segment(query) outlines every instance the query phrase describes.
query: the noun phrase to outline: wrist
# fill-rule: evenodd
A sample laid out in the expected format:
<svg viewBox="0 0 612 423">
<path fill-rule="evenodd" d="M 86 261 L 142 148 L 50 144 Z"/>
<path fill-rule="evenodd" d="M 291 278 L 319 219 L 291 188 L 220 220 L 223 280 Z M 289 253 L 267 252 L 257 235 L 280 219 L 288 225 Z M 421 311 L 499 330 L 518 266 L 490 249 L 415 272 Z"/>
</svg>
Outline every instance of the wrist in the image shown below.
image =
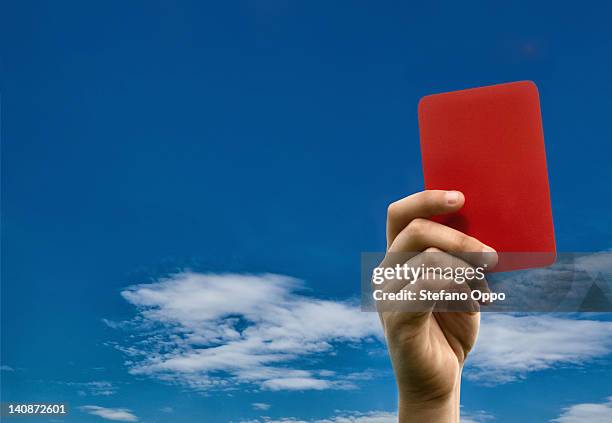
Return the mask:
<svg viewBox="0 0 612 423">
<path fill-rule="evenodd" d="M 460 375 L 456 384 L 449 392 L 438 396 L 434 396 L 430 399 L 422 399 L 421 395 L 416 396 L 409 391 L 400 389 L 399 395 L 398 416 L 399 423 L 460 423 Z"/>
</svg>

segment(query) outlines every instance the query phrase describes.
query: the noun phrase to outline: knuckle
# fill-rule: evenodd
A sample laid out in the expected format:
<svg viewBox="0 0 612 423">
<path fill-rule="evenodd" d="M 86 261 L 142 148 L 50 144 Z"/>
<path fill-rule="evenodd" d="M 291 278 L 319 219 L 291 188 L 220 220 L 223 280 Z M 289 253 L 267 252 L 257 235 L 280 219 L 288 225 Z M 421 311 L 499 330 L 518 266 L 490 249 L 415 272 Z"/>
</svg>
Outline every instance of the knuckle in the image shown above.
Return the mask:
<svg viewBox="0 0 612 423">
<path fill-rule="evenodd" d="M 398 215 L 398 211 L 399 205 L 397 201 L 389 204 L 387 208 L 387 220 L 392 221 L 396 219 Z"/>
<path fill-rule="evenodd" d="M 421 237 L 425 234 L 429 222 L 425 219 L 420 218 L 416 218 L 409 223 L 406 229 L 409 235 L 416 238 Z"/>
<path fill-rule="evenodd" d="M 456 247 L 458 251 L 466 252 L 470 250 L 470 249 L 473 244 L 473 239 L 470 237 L 464 234 L 460 234 L 457 236 L 456 243 Z"/>
<path fill-rule="evenodd" d="M 441 250 L 435 247 L 428 247 L 425 251 L 425 252 L 430 253 L 438 253 L 442 252 Z"/>
</svg>

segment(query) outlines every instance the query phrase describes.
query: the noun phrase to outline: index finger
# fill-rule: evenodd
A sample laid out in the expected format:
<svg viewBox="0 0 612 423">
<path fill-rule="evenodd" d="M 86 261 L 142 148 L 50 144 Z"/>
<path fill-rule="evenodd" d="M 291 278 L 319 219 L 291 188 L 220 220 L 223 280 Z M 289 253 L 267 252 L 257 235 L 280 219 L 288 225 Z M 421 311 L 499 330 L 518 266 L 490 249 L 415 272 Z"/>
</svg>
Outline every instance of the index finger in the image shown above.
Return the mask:
<svg viewBox="0 0 612 423">
<path fill-rule="evenodd" d="M 438 215 L 454 212 L 458 210 L 463 206 L 465 199 L 462 193 L 458 191 L 430 190 L 419 192 L 392 203 L 389 205 L 387 215 L 387 248 L 389 247 L 400 232 L 413 220 L 417 218 L 427 218 Z"/>
</svg>

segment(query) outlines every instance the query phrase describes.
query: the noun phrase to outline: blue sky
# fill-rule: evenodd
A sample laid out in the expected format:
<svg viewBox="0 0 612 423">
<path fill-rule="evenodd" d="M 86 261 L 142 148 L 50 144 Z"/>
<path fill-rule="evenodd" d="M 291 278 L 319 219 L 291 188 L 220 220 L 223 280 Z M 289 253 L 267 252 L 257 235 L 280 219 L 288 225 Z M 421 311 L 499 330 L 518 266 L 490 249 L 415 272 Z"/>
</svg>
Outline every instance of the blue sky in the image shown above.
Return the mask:
<svg viewBox="0 0 612 423">
<path fill-rule="evenodd" d="M 231 2 L 15 2 L 3 5 L 0 28 L 2 43 L 2 401 L 67 401 L 73 409 L 65 421 L 221 422 L 287 418 L 337 421 L 342 414 L 360 422 L 387 421 L 397 401 L 389 363 L 370 315 L 357 312 L 360 252 L 383 250 L 386 203 L 422 188 L 416 107 L 419 97 L 430 93 L 523 79 L 534 80 L 540 89 L 558 250 L 563 251 L 598 251 L 610 248 L 610 111 L 612 107 L 612 35 L 609 6 L 522 2 L 510 4 L 441 2 L 292 2 L 274 0 Z M 489 319 L 462 388 L 463 409 L 474 421 L 575 422 L 587 408 L 610 413 L 612 336 L 609 315 Z M 285 313 L 250 324 L 248 311 L 260 303 L 248 296 L 236 311 L 204 302 L 193 304 L 179 292 L 191 283 L 207 287 L 213 276 L 236 286 L 277 286 L 278 297 L 267 305 Z M 151 359 L 190 358 L 196 348 L 213 343 L 207 328 L 228 330 L 215 335 L 215 345 L 242 349 L 240 359 L 258 358 L 239 368 L 200 360 L 195 373 L 167 364 L 162 372 Z M 231 331 L 253 324 L 252 342 L 270 330 L 282 332 L 280 354 L 262 363 L 261 352 L 236 343 Z M 533 337 L 517 352 L 516 342 L 499 338 L 496 328 Z M 556 359 L 542 359 L 556 353 L 540 340 L 552 332 L 566 348 Z M 349 320 L 334 328 L 314 324 L 325 314 Z M 499 369 L 493 384 L 478 378 L 489 366 Z M 312 317 L 298 331 L 290 321 Z M 159 354 L 169 344 L 177 356 Z M 190 316 L 176 312 L 194 306 Z M 301 353 L 290 342 L 304 342 Z M 186 332 L 201 338 L 184 340 Z"/>
</svg>

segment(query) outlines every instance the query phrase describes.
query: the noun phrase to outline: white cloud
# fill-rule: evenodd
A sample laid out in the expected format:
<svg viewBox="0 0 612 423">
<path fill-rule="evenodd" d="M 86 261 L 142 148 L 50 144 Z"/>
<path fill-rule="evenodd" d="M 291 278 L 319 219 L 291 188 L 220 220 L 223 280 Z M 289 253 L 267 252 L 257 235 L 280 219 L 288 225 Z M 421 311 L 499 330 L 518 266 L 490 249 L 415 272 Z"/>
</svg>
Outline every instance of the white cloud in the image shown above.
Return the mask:
<svg viewBox="0 0 612 423">
<path fill-rule="evenodd" d="M 575 264 L 576 268 L 586 271 L 595 276 L 602 274 L 609 276 L 612 275 L 612 251 L 604 251 L 600 252 L 580 255 L 575 259 Z"/>
<path fill-rule="evenodd" d="M 243 384 L 250 384 L 265 390 L 317 390 L 354 388 L 359 373 L 351 373 L 344 369 L 327 370 L 313 367 L 314 359 L 337 352 L 337 345 L 343 343 L 357 344 L 382 337 L 376 313 L 362 313 L 356 305 L 348 302 L 324 300 L 305 295 L 302 283 L 294 278 L 279 275 L 205 274 L 184 272 L 153 283 L 132 286 L 122 291 L 122 296 L 139 310 L 137 316 L 129 322 L 112 323 L 114 327 L 135 330 L 127 345 L 116 345 L 130 358 L 127 362 L 132 374 L 146 375 L 201 391 L 234 389 Z M 543 314 L 522 316 L 506 314 L 484 313 L 479 340 L 469 359 L 465 374 L 467 378 L 489 385 L 509 382 L 524 378 L 531 372 L 567 365 L 578 365 L 612 353 L 612 322 L 576 319 Z M 383 344 L 377 342 L 370 345 L 375 349 Z"/>
<path fill-rule="evenodd" d="M 468 359 L 466 377 L 487 384 L 505 383 L 524 378 L 528 373 L 565 365 L 580 365 L 596 358 L 606 356 L 612 352 L 612 321 L 578 320 L 542 314 L 535 315 L 519 316 L 503 314 L 484 313 L 479 339 L 474 350 Z"/>
<path fill-rule="evenodd" d="M 397 414 L 394 412 L 374 411 L 372 412 L 363 413 L 357 412 L 344 412 L 335 416 L 326 419 L 312 420 L 303 420 L 295 418 L 291 418 L 271 419 L 267 417 L 262 417 L 261 419 L 242 421 L 239 423 L 397 423 Z"/>
<path fill-rule="evenodd" d="M 263 388 L 275 391 L 282 390 L 323 390 L 333 388 L 333 383 L 327 380 L 309 377 L 297 378 L 284 378 L 276 378 L 263 381 L 261 385 Z"/>
<path fill-rule="evenodd" d="M 462 405 L 461 410 L 461 420 L 460 418 L 461 423 L 483 423 L 488 422 L 495 419 L 492 415 L 484 411 L 465 412 Z"/>
<path fill-rule="evenodd" d="M 289 417 L 290 418 L 272 419 L 268 417 L 263 417 L 259 419 L 243 421 L 239 423 L 397 423 L 397 413 L 385 411 L 373 411 L 369 412 L 339 412 L 334 416 L 325 419 L 305 420 Z M 492 416 L 483 412 L 479 412 L 471 415 L 462 413 L 461 418 L 461 423 L 482 423 L 491 419 Z"/>
<path fill-rule="evenodd" d="M 175 410 L 171 407 L 168 406 L 164 407 L 163 407 L 159 410 L 165 413 L 171 413 Z"/>
<path fill-rule="evenodd" d="M 608 423 L 612 421 L 612 397 L 608 397 L 605 403 L 586 403 L 578 404 L 565 408 L 560 416 L 551 421 L 557 423 L 581 423 L 585 422 L 594 423 Z"/>
<path fill-rule="evenodd" d="M 598 287 L 602 292 L 608 301 L 612 301 L 612 251 L 606 251 L 602 252 L 583 255 L 577 258 L 575 263 L 576 269 L 585 271 L 590 277 L 592 279 L 589 284 L 589 289 L 592 282 L 596 282 Z"/>
<path fill-rule="evenodd" d="M 252 405 L 253 409 L 258 410 L 267 410 L 271 408 L 271 405 L 266 403 L 252 403 Z"/>
<path fill-rule="evenodd" d="M 7 365 L 1 365 L 0 367 L 0 371 L 4 371 L 13 372 L 14 370 L 13 368 Z"/>
<path fill-rule="evenodd" d="M 101 318 L 102 322 L 110 328 L 113 329 L 117 329 L 121 327 L 121 323 L 120 322 L 116 322 L 105 318 Z"/>
<path fill-rule="evenodd" d="M 105 419 L 114 421 L 131 422 L 135 422 L 139 419 L 129 409 L 121 408 L 108 408 L 99 406 L 91 405 L 87 405 L 79 407 L 81 410 L 90 414 L 98 416 Z"/>
<path fill-rule="evenodd" d="M 357 305 L 347 302 L 322 300 L 300 293 L 304 287 L 299 280 L 282 275 L 206 274 L 184 272 L 154 283 L 131 286 L 121 293 L 124 298 L 138 308 L 138 315 L 131 321 L 118 324 L 124 328 L 132 327 L 141 336 L 136 342 L 117 347 L 130 356 L 129 366 L 132 374 L 147 375 L 200 390 L 235 388 L 239 384 L 252 384 L 267 390 L 347 389 L 355 386 L 351 374 L 321 369 L 303 369 L 298 363 L 306 358 L 315 358 L 322 354 L 334 354 L 339 343 L 356 344 L 381 337 L 380 323 L 375 313 L 362 313 Z"/>
<path fill-rule="evenodd" d="M 81 396 L 93 395 L 94 396 L 107 396 L 114 395 L 117 391 L 117 387 L 110 382 L 106 381 L 93 381 L 91 382 L 66 382 L 66 385 L 73 386 L 81 388 L 77 393 Z"/>
</svg>

